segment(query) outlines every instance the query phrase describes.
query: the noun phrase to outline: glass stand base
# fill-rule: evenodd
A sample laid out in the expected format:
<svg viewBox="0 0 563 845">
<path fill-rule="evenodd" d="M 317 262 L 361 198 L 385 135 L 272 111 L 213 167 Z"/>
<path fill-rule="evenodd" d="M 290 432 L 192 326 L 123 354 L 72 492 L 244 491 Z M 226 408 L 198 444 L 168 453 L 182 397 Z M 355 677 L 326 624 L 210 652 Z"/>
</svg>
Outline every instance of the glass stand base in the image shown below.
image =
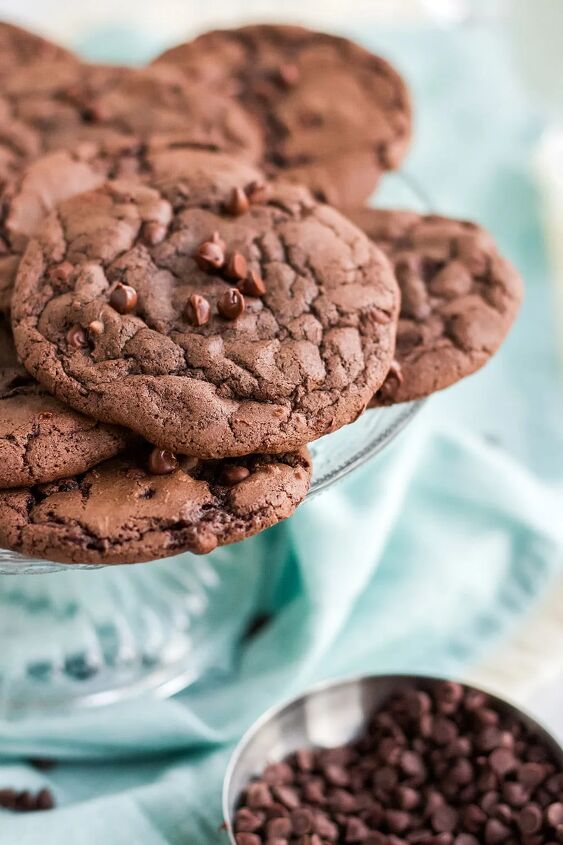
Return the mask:
<svg viewBox="0 0 563 845">
<path fill-rule="evenodd" d="M 148 692 L 170 695 L 214 670 L 219 671 L 228 663 L 231 647 L 240 638 L 258 601 L 260 574 L 246 554 L 243 545 L 202 558 L 184 555 L 147 566 L 106 568 L 94 571 L 65 571 L 55 574 L 0 577 L 0 719 L 16 719 L 111 703 Z"/>
</svg>

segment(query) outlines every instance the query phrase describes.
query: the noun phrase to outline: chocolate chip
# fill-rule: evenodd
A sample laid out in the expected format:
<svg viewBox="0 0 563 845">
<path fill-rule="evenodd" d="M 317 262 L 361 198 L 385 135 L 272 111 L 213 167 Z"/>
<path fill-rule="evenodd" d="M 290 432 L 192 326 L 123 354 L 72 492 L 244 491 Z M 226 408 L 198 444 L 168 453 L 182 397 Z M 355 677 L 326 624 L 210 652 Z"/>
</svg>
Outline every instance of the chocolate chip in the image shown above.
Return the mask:
<svg viewBox="0 0 563 845">
<path fill-rule="evenodd" d="M 277 78 L 284 87 L 290 88 L 296 85 L 300 77 L 300 71 L 298 66 L 293 63 L 284 63 L 277 68 Z"/>
<path fill-rule="evenodd" d="M 245 311 L 245 303 L 243 294 L 236 288 L 229 288 L 220 298 L 217 303 L 217 309 L 219 313 L 224 319 L 231 320 L 237 319 Z"/>
<path fill-rule="evenodd" d="M 138 301 L 137 291 L 131 286 L 121 283 L 117 283 L 110 294 L 109 303 L 117 312 L 123 315 L 130 313 L 134 310 Z"/>
<path fill-rule="evenodd" d="M 142 237 L 145 243 L 151 246 L 155 246 L 162 242 L 165 238 L 167 233 L 167 228 L 164 224 L 153 221 L 145 222 L 142 228 Z"/>
<path fill-rule="evenodd" d="M 553 827 L 558 827 L 563 825 L 563 802 L 556 802 L 549 805 L 546 812 L 548 823 Z"/>
<path fill-rule="evenodd" d="M 243 280 L 247 276 L 248 270 L 248 265 L 244 256 L 238 252 L 233 252 L 228 259 L 225 272 L 228 278 L 236 280 Z"/>
<path fill-rule="evenodd" d="M 508 748 L 496 748 L 489 757 L 489 762 L 492 769 L 499 777 L 504 777 L 510 772 L 516 770 L 518 763 L 514 755 Z"/>
<path fill-rule="evenodd" d="M 0 807 L 17 812 L 29 812 L 44 811 L 52 809 L 55 805 L 54 797 L 51 791 L 46 788 L 41 789 L 35 794 L 28 790 L 17 790 L 9 788 L 0 789 Z"/>
<path fill-rule="evenodd" d="M 205 297 L 199 294 L 191 294 L 188 299 L 184 311 L 185 316 L 191 324 L 197 327 L 203 326 L 209 321 L 211 313 L 211 308 L 209 303 Z"/>
<path fill-rule="evenodd" d="M 216 238 L 214 233 L 213 239 L 202 242 L 198 248 L 194 256 L 196 262 L 201 269 L 207 272 L 213 272 L 221 269 L 225 262 L 225 251 L 224 244 L 218 237 Z"/>
<path fill-rule="evenodd" d="M 247 276 L 238 283 L 238 289 L 246 295 L 253 297 L 260 297 L 265 295 L 266 291 L 266 287 L 264 282 L 260 275 L 254 271 L 250 271 Z"/>
<path fill-rule="evenodd" d="M 247 212 L 250 206 L 250 203 L 247 194 L 243 188 L 237 187 L 233 189 L 227 208 L 228 213 L 234 216 L 239 216 Z"/>
<path fill-rule="evenodd" d="M 265 819 L 265 814 L 259 811 L 254 811 L 248 808 L 242 807 L 235 813 L 234 827 L 237 832 L 253 832 L 258 830 L 263 826 Z"/>
<path fill-rule="evenodd" d="M 176 457 L 172 452 L 155 447 L 151 452 L 148 459 L 148 469 L 151 474 L 156 475 L 164 475 L 173 473 L 178 467 L 178 461 Z"/>
<path fill-rule="evenodd" d="M 88 347 L 88 340 L 86 332 L 81 325 L 76 324 L 67 332 L 66 339 L 69 346 L 75 349 L 82 349 Z"/>
<path fill-rule="evenodd" d="M 516 817 L 516 821 L 521 832 L 526 835 L 538 833 L 542 826 L 542 812 L 539 806 L 533 803 L 530 803 L 523 807 L 517 815 Z"/>
</svg>

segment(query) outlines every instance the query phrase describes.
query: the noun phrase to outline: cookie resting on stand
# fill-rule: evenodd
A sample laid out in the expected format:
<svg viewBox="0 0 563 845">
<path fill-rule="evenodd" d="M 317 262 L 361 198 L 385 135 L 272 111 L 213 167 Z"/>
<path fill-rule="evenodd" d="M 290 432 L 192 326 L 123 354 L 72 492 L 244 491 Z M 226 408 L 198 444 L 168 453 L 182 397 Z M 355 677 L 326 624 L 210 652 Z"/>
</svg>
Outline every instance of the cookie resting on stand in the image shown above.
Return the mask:
<svg viewBox="0 0 563 845">
<path fill-rule="evenodd" d="M 414 212 L 376 209 L 357 209 L 344 212 L 390 257 L 401 291 L 401 308 L 398 326 L 396 360 L 383 386 L 374 396 L 372 406 L 386 405 L 418 399 L 449 386 L 478 370 L 496 353 L 516 318 L 523 294 L 522 280 L 514 267 L 500 255 L 492 238 L 483 228 L 472 222 L 457 220 L 435 215 L 420 215 Z"/>
<path fill-rule="evenodd" d="M 16 345 L 25 367 L 56 396 L 85 414 L 131 428 L 159 447 L 204 458 L 291 451 L 356 419 L 383 381 L 393 358 L 399 297 L 395 279 L 387 258 L 361 231 L 333 209 L 316 202 L 305 188 L 283 183 L 247 182 L 249 166 L 230 160 L 230 167 L 201 166 L 155 182 L 153 187 L 120 181 L 62 203 L 27 247 L 18 274 L 12 308 Z M 76 343 L 76 331 L 86 332 L 87 342 Z"/>
<path fill-rule="evenodd" d="M 231 461 L 200 461 L 181 458 L 156 448 L 150 454 L 121 456 L 98 466 L 87 473 L 47 485 L 0 492 L 0 546 L 30 557 L 65 563 L 116 564 L 149 561 L 189 551 L 204 555 L 218 546 L 243 540 L 290 516 L 306 495 L 311 480 L 312 466 L 307 450 L 276 456 L 251 456 Z"/>
<path fill-rule="evenodd" d="M 266 24 L 205 33 L 192 41 L 172 48 L 158 58 L 155 63 L 178 65 L 192 84 L 203 84 L 211 91 L 229 91 L 260 124 L 264 140 L 264 166 L 268 171 L 308 186 L 317 197 L 336 205 L 361 203 L 370 195 L 382 173 L 399 166 L 409 145 L 412 129 L 410 96 L 405 82 L 388 62 L 349 40 L 295 26 Z"/>
</svg>

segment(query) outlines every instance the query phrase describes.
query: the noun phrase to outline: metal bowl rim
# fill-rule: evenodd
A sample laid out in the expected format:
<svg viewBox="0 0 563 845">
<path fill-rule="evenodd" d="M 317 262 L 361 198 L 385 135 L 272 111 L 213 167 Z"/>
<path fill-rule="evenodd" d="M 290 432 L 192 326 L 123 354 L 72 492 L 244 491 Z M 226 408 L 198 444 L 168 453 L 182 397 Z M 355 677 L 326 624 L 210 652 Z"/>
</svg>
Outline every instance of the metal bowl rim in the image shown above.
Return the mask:
<svg viewBox="0 0 563 845">
<path fill-rule="evenodd" d="M 304 692 L 284 699 L 280 704 L 273 705 L 260 715 L 244 733 L 231 753 L 224 777 L 222 791 L 222 802 L 223 820 L 232 845 L 236 845 L 229 804 L 229 793 L 232 780 L 242 752 L 255 735 L 267 724 L 287 709 L 317 694 L 335 688 L 350 686 L 378 680 L 440 683 L 447 681 L 453 681 L 468 689 L 483 693 L 495 702 L 511 709 L 550 740 L 554 751 L 558 752 L 563 765 L 563 746 L 544 724 L 510 699 L 504 698 L 482 686 L 478 686 L 455 677 L 399 673 L 370 673 L 366 674 L 357 674 L 336 679 L 320 681 L 307 688 Z"/>
</svg>

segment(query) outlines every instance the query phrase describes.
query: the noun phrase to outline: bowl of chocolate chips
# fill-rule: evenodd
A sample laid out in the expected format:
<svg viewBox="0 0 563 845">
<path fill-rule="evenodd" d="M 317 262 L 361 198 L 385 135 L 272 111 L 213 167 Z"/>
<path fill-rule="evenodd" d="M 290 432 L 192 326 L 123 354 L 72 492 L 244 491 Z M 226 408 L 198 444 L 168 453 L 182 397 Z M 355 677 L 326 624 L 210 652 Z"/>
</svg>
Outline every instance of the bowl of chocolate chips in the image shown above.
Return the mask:
<svg viewBox="0 0 563 845">
<path fill-rule="evenodd" d="M 552 845 L 563 842 L 563 750 L 553 737 L 528 714 L 496 696 L 465 684 L 437 678 L 406 676 L 370 676 L 317 686 L 303 696 L 265 714 L 244 736 L 233 755 L 225 778 L 223 799 L 226 828 L 232 845 L 355 845 Z"/>
</svg>

